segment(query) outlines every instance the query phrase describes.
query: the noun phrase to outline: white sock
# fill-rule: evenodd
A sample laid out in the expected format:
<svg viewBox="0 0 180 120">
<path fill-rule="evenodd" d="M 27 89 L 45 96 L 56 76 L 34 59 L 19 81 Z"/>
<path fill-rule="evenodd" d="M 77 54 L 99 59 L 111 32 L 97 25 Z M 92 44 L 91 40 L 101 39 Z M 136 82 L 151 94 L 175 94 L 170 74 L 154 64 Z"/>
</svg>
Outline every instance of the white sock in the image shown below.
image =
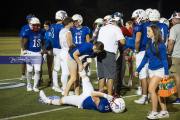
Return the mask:
<svg viewBox="0 0 180 120">
<path fill-rule="evenodd" d="M 61 77 L 61 81 L 63 90 L 65 90 L 67 83 L 68 79 L 68 75 L 64 74 L 62 74 Z"/>
<path fill-rule="evenodd" d="M 37 87 L 40 77 L 40 72 L 39 71 L 35 71 L 34 80 L 34 87 L 38 88 Z"/>
<path fill-rule="evenodd" d="M 27 84 L 31 84 L 32 74 L 32 72 L 27 72 Z"/>
<path fill-rule="evenodd" d="M 54 70 L 53 71 L 53 86 L 59 86 L 58 83 L 58 72 Z"/>
<path fill-rule="evenodd" d="M 40 91 L 40 96 L 42 100 L 46 103 L 50 104 L 51 102 L 51 100 L 47 97 L 46 96 L 44 92 L 42 91 Z"/>
<path fill-rule="evenodd" d="M 51 104 L 56 105 L 62 105 L 60 103 L 60 99 L 55 99 L 51 101 Z"/>
</svg>

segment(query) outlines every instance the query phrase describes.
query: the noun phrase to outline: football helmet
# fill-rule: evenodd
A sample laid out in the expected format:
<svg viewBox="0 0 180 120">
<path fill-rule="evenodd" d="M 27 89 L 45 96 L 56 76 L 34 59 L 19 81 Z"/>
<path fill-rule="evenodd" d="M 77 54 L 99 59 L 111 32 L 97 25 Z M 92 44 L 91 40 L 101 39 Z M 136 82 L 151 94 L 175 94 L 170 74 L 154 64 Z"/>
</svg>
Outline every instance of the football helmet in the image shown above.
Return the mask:
<svg viewBox="0 0 180 120">
<path fill-rule="evenodd" d="M 151 8 L 147 8 L 145 11 L 149 19 L 149 13 L 153 10 Z"/>
<path fill-rule="evenodd" d="M 66 11 L 62 10 L 60 10 L 56 12 L 55 17 L 56 20 L 63 20 L 67 17 L 69 16 L 67 15 Z"/>
<path fill-rule="evenodd" d="M 149 20 L 152 21 L 159 21 L 160 19 L 160 13 L 157 9 L 153 9 L 149 14 Z"/>
<path fill-rule="evenodd" d="M 34 31 L 35 31 L 35 32 L 40 30 L 40 20 L 36 17 L 32 17 L 29 24 L 30 25 L 30 29 Z"/>
<path fill-rule="evenodd" d="M 33 17 L 34 17 L 36 16 L 32 14 L 28 14 L 26 17 L 26 19 L 27 21 L 31 19 Z"/>
<path fill-rule="evenodd" d="M 123 26 L 123 13 L 119 12 L 115 12 L 112 16 L 113 20 L 117 22 L 120 22 Z"/>
<path fill-rule="evenodd" d="M 169 24 L 170 24 L 168 19 L 164 18 L 160 18 L 159 22 L 162 23 L 166 24 L 169 28 Z"/>
<path fill-rule="evenodd" d="M 111 110 L 115 113 L 120 113 L 124 112 L 125 108 L 126 108 L 125 101 L 121 98 L 116 98 L 114 99 L 110 102 L 110 104 Z"/>
<path fill-rule="evenodd" d="M 132 14 L 132 17 L 130 18 L 135 19 L 136 22 L 139 23 L 143 20 L 146 20 L 148 17 L 146 13 L 143 9 L 139 9 L 135 10 Z"/>
<path fill-rule="evenodd" d="M 74 21 L 78 21 L 78 22 L 80 26 L 83 22 L 83 17 L 79 14 L 74 14 L 72 17 L 72 18 Z"/>
</svg>

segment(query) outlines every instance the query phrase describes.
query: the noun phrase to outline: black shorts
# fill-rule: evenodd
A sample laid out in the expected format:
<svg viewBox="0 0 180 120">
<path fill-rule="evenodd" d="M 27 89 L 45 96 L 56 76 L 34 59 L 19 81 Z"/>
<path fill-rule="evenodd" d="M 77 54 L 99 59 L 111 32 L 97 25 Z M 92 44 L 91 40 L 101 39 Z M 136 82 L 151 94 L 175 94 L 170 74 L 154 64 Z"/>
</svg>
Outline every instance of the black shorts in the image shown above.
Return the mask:
<svg viewBox="0 0 180 120">
<path fill-rule="evenodd" d="M 112 79 L 115 80 L 116 78 L 117 73 L 116 70 L 116 55 L 113 53 L 105 51 L 106 52 L 104 52 L 97 56 L 97 68 L 98 78 L 100 79 L 104 78 L 108 79 Z"/>
</svg>

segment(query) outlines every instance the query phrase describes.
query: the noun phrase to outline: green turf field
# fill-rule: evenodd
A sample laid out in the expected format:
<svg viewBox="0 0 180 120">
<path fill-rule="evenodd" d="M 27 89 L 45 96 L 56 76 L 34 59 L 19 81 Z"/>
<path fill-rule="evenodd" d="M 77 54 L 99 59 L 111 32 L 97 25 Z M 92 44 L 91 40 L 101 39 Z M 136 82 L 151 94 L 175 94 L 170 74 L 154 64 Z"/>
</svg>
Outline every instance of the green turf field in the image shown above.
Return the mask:
<svg viewBox="0 0 180 120">
<path fill-rule="evenodd" d="M 5 119 L 13 119 L 36 120 L 146 120 L 146 116 L 149 111 L 151 107 L 150 104 L 146 105 L 138 105 L 133 102 L 139 96 L 132 96 L 135 95 L 135 86 L 131 89 L 123 89 L 123 96 L 130 96 L 125 98 L 127 110 L 126 112 L 120 114 L 108 113 L 100 113 L 96 111 L 79 109 L 75 107 L 67 106 L 58 106 L 48 105 L 42 104 L 38 102 L 38 93 L 30 92 L 26 92 L 26 87 L 25 86 L 21 87 L 8 89 L 0 89 L 0 120 Z M 26 81 L 19 80 L 21 69 L 20 71 L 21 65 L 4 65 L 0 64 L 0 87 L 7 85 L 7 81 L 10 84 L 26 83 Z M 20 55 L 20 50 L 19 46 L 20 46 L 19 38 L 15 37 L 2 37 L 0 40 L 0 56 Z M 176 105 L 168 104 L 168 109 L 170 113 L 170 118 L 166 120 L 180 120 L 180 105 Z M 50 87 L 45 87 L 48 80 L 46 64 L 43 67 L 43 78 L 44 82 L 41 87 L 47 95 L 61 95 L 52 91 Z M 97 79 L 96 78 L 96 72 L 92 71 L 91 79 L 93 84 Z M 95 70 L 94 63 L 91 69 Z M 134 83 L 137 83 L 137 80 L 134 80 Z M 96 84 L 93 86 L 97 88 Z"/>
</svg>

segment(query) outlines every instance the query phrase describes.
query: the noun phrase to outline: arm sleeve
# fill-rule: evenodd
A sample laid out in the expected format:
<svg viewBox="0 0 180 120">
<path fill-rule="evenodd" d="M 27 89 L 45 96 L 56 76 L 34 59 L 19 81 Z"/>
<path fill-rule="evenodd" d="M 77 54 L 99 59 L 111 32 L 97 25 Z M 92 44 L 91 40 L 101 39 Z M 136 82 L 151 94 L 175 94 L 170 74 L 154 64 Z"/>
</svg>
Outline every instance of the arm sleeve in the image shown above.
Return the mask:
<svg viewBox="0 0 180 120">
<path fill-rule="evenodd" d="M 163 74 L 168 75 L 169 74 L 168 69 L 167 55 L 166 53 L 167 49 L 166 51 L 166 46 L 164 44 L 160 44 L 159 48 L 161 60 L 165 71 L 165 73 Z"/>
<path fill-rule="evenodd" d="M 147 52 L 146 52 L 142 61 L 136 70 L 138 73 L 139 73 L 144 66 L 148 61 Z"/>
</svg>

